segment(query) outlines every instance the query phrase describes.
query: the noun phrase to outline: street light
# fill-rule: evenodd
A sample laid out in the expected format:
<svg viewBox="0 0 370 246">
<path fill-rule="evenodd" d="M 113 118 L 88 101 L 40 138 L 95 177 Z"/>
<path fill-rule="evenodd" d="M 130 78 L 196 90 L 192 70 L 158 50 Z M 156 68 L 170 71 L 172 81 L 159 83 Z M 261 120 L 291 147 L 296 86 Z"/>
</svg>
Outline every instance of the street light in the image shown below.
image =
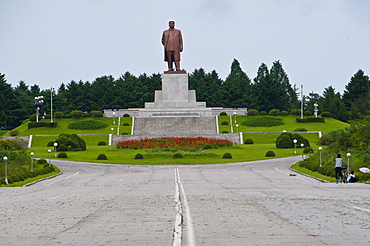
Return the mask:
<svg viewBox="0 0 370 246">
<path fill-rule="evenodd" d="M 111 128 L 112 134 L 113 135 L 114 128 L 113 127 Z"/>
<path fill-rule="evenodd" d="M 296 149 L 297 139 L 293 139 L 294 147 L 294 154 L 296 154 Z"/>
<path fill-rule="evenodd" d="M 51 123 L 53 123 L 53 92 L 54 88 L 52 86 L 51 88 Z"/>
<path fill-rule="evenodd" d="M 8 182 L 8 178 L 7 163 L 8 157 L 6 156 L 3 157 L 5 169 L 5 180 L 6 184 L 10 184 Z"/>
<path fill-rule="evenodd" d="M 31 172 L 35 171 L 33 169 L 33 160 L 34 152 L 32 152 L 30 153 L 31 159 Z"/>
<path fill-rule="evenodd" d="M 57 157 L 56 153 L 56 149 L 58 145 L 58 144 L 56 141 L 54 144 L 54 157 Z"/>
<path fill-rule="evenodd" d="M 302 161 L 304 158 L 304 145 L 302 142 L 301 145 L 300 145 L 302 149 Z"/>
<path fill-rule="evenodd" d="M 34 98 L 36 107 L 36 122 L 40 121 L 39 120 L 39 112 L 40 108 L 39 105 L 43 104 L 44 100 L 43 102 L 43 96 L 38 96 Z"/>
<path fill-rule="evenodd" d="M 237 113 L 235 109 L 233 113 L 234 117 L 234 124 L 236 124 L 236 115 Z"/>
<path fill-rule="evenodd" d="M 237 124 L 236 123 L 236 128 L 238 134 L 238 129 L 239 125 Z"/>
<path fill-rule="evenodd" d="M 49 162 L 49 166 L 51 166 L 50 161 L 50 159 L 51 149 L 48 149 L 48 154 Z"/>
<path fill-rule="evenodd" d="M 113 112 L 113 124 L 115 124 L 115 118 L 116 112 Z"/>
<path fill-rule="evenodd" d="M 350 173 L 350 159 L 351 153 L 348 153 L 346 154 L 348 158 L 348 169 L 347 173 Z"/>
<path fill-rule="evenodd" d="M 320 167 L 322 167 L 322 147 L 320 147 L 318 148 L 319 152 L 320 162 Z"/>
</svg>

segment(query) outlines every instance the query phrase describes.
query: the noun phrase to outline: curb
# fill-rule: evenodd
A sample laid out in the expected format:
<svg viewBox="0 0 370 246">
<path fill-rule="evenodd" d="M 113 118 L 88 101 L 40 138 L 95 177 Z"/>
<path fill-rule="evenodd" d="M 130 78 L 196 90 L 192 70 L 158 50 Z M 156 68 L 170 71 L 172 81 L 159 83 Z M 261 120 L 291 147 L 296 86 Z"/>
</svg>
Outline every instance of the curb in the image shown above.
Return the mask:
<svg viewBox="0 0 370 246">
<path fill-rule="evenodd" d="M 63 171 L 60 171 L 60 173 L 56 174 L 52 176 L 51 176 L 38 180 L 35 181 L 24 185 L 21 187 L 27 187 L 35 184 L 42 181 L 46 180 L 51 179 L 58 176 L 63 174 Z"/>
</svg>

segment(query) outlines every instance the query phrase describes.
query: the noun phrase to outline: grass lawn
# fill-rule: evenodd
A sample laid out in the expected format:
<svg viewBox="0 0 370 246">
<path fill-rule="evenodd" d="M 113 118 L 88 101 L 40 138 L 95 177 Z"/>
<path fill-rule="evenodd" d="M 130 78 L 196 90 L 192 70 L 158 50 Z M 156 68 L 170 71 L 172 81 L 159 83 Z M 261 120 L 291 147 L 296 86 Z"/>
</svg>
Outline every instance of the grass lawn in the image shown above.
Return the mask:
<svg viewBox="0 0 370 246">
<path fill-rule="evenodd" d="M 323 175 L 317 172 L 314 172 L 309 170 L 305 168 L 300 167 L 298 162 L 289 167 L 299 172 L 316 178 L 330 182 L 335 182 L 335 178 Z"/>
</svg>

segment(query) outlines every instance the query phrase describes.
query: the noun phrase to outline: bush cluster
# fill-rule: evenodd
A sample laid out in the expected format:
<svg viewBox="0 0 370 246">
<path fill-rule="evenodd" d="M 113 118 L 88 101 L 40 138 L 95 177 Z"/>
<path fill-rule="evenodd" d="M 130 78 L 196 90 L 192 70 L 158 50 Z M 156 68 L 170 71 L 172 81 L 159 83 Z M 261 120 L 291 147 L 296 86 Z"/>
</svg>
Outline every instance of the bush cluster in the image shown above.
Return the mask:
<svg viewBox="0 0 370 246">
<path fill-rule="evenodd" d="M 257 116 L 258 114 L 258 110 L 254 109 L 248 109 L 247 114 L 249 116 Z"/>
<path fill-rule="evenodd" d="M 271 109 L 268 114 L 271 116 L 279 116 L 280 114 L 280 110 L 278 109 Z"/>
<path fill-rule="evenodd" d="M 84 140 L 76 134 L 67 134 L 63 133 L 65 134 L 60 134 L 59 137 L 54 141 L 58 143 L 57 150 L 58 151 L 82 151 L 86 150 L 86 144 Z"/>
<path fill-rule="evenodd" d="M 91 116 L 95 118 L 103 118 L 103 112 L 96 110 L 92 110 L 90 113 Z"/>
<path fill-rule="evenodd" d="M 58 111 L 54 113 L 54 118 L 57 119 L 62 119 L 64 117 L 64 113 L 60 111 Z"/>
<path fill-rule="evenodd" d="M 108 127 L 108 124 L 100 121 L 90 120 L 83 120 L 85 121 L 80 121 L 74 122 L 68 125 L 68 128 L 71 129 L 87 130 L 91 130 L 102 129 Z"/>
<path fill-rule="evenodd" d="M 310 147 L 310 144 L 308 140 L 300 135 L 296 133 L 292 133 L 284 132 L 280 134 L 280 135 L 276 140 L 276 147 L 279 148 L 294 148 L 294 145 L 293 140 L 295 139 L 297 140 L 296 147 L 301 148 L 301 144 L 303 143 L 305 148 L 306 147 Z"/>
<path fill-rule="evenodd" d="M 75 111 L 71 111 L 69 115 L 74 119 L 79 119 L 83 117 L 83 112 L 79 110 L 73 110 Z"/>
<path fill-rule="evenodd" d="M 18 139 L 16 140 L 0 140 L 0 150 L 22 150 L 25 146 L 26 148 L 27 144 L 24 140 Z"/>
<path fill-rule="evenodd" d="M 55 168 L 52 166 L 47 166 L 42 169 L 38 170 L 34 170 L 34 172 L 30 171 L 30 170 L 19 173 L 15 175 L 8 176 L 8 183 L 11 184 L 15 183 L 16 182 L 20 182 L 26 180 L 26 179 L 35 177 L 41 175 L 47 174 L 53 172 L 55 172 Z M 1 177 L 3 178 L 0 178 L 0 185 L 6 185 L 5 177 Z"/>
</svg>

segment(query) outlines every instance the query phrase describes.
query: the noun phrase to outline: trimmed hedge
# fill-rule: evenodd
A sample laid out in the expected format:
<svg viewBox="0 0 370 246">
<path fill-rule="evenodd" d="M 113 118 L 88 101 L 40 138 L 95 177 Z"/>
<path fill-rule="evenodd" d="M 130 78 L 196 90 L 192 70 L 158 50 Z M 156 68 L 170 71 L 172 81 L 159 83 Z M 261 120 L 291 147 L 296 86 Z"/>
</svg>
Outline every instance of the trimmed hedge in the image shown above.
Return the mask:
<svg viewBox="0 0 370 246">
<path fill-rule="evenodd" d="M 251 139 L 245 139 L 244 144 L 254 144 L 254 141 Z"/>
<path fill-rule="evenodd" d="M 83 121 L 79 121 L 69 124 L 68 127 L 70 129 L 89 130 L 91 130 L 102 129 L 108 127 L 108 124 L 103 122 L 92 120 L 85 120 Z"/>
<path fill-rule="evenodd" d="M 143 155 L 140 153 L 139 153 L 135 155 L 134 159 L 144 159 Z"/>
<path fill-rule="evenodd" d="M 222 120 L 221 125 L 227 125 L 230 124 L 226 121 L 223 121 Z"/>
<path fill-rule="evenodd" d="M 314 117 L 308 117 L 303 119 L 297 118 L 296 117 L 296 122 L 299 123 L 309 123 L 313 122 L 318 123 L 325 123 L 325 118 L 319 117 L 318 118 Z"/>
<path fill-rule="evenodd" d="M 97 145 L 100 146 L 104 146 L 108 144 L 104 141 L 99 141 Z"/>
<path fill-rule="evenodd" d="M 106 155 L 104 154 L 99 154 L 97 158 L 97 160 L 107 160 L 108 159 Z"/>
<path fill-rule="evenodd" d="M 232 154 L 230 153 L 224 153 L 222 157 L 222 159 L 232 159 Z"/>
<path fill-rule="evenodd" d="M 175 153 L 173 156 L 173 158 L 183 158 L 183 155 L 180 153 Z"/>
<path fill-rule="evenodd" d="M 222 112 L 221 111 L 220 116 L 227 116 L 227 113 L 226 112 Z"/>
<path fill-rule="evenodd" d="M 60 153 L 56 156 L 59 158 L 68 158 L 67 154 L 65 153 Z"/>
<path fill-rule="evenodd" d="M 29 122 L 28 125 L 28 129 L 42 127 L 46 127 L 53 128 L 57 127 L 57 122 L 52 122 L 54 123 L 48 122 L 44 122 L 40 121 L 38 122 Z"/>
<path fill-rule="evenodd" d="M 265 157 L 275 157 L 276 156 L 274 152 L 275 151 L 267 151 L 265 155 Z"/>
</svg>

